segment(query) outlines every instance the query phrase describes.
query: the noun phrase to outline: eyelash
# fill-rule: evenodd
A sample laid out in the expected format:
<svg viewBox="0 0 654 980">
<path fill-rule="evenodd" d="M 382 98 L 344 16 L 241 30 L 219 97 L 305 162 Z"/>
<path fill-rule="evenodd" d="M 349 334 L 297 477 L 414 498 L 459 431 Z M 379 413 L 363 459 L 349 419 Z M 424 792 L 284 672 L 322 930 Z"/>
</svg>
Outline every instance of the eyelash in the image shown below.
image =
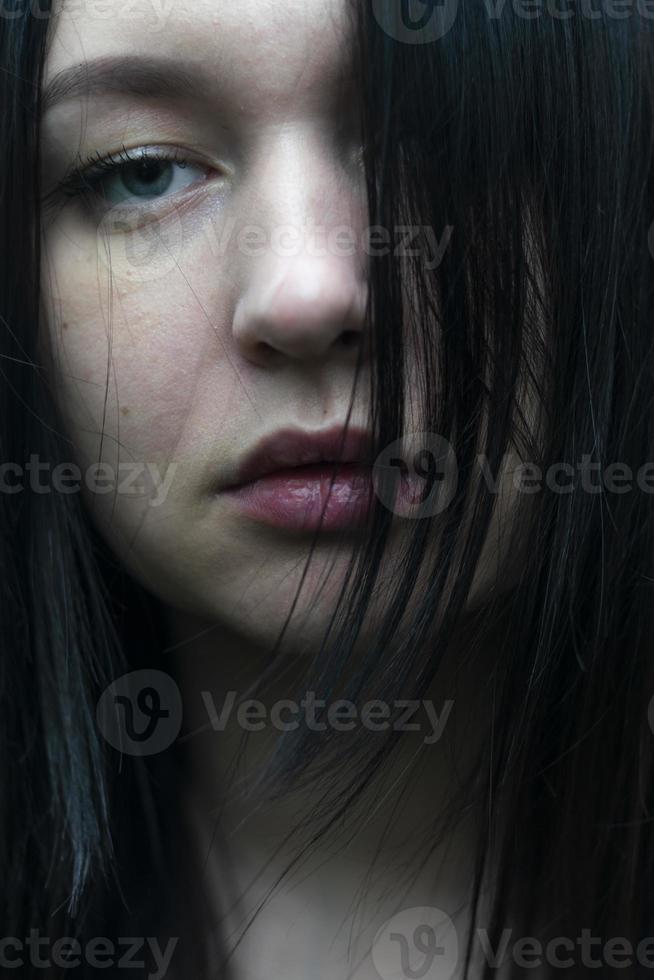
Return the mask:
<svg viewBox="0 0 654 980">
<path fill-rule="evenodd" d="M 78 163 L 59 184 L 59 189 L 66 198 L 85 197 L 93 197 L 100 182 L 110 176 L 115 176 L 122 168 L 145 160 L 149 162 L 172 162 L 183 168 L 191 162 L 177 149 L 148 151 L 144 149 L 129 151 L 123 146 L 117 154 L 108 154 L 104 156 L 98 153 L 85 160 L 80 158 Z"/>
</svg>

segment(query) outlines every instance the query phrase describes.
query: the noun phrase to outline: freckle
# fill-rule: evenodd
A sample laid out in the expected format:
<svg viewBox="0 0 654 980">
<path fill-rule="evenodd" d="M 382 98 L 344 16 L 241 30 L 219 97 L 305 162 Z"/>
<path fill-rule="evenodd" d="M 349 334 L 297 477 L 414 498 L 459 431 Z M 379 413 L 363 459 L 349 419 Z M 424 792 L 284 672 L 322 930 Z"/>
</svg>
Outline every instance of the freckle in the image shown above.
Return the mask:
<svg viewBox="0 0 654 980">
<path fill-rule="evenodd" d="M 68 322 L 63 322 L 62 327 L 63 330 L 69 329 L 68 328 L 69 325 Z"/>
<path fill-rule="evenodd" d="M 121 412 L 123 416 L 128 416 L 129 414 L 129 409 L 126 405 L 121 408 Z"/>
</svg>

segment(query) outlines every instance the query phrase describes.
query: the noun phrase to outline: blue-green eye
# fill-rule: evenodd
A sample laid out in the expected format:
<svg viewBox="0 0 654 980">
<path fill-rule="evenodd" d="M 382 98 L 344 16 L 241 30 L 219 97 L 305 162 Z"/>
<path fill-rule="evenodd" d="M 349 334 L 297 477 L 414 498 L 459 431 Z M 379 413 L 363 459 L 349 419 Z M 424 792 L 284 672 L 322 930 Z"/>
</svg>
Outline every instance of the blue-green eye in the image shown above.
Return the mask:
<svg viewBox="0 0 654 980">
<path fill-rule="evenodd" d="M 97 188 L 109 205 L 116 205 L 125 203 L 132 199 L 148 201 L 181 191 L 196 182 L 200 168 L 169 160 L 143 158 L 137 162 L 125 165 L 117 169 L 115 174 L 104 177 Z"/>
<path fill-rule="evenodd" d="M 106 207 L 137 206 L 175 195 L 207 178 L 209 168 L 189 163 L 186 159 L 174 157 L 169 153 L 139 151 L 134 155 L 124 149 L 116 157 L 98 158 L 83 165 L 71 173 L 62 184 L 62 188 L 68 196 L 84 195 L 93 197 Z"/>
</svg>

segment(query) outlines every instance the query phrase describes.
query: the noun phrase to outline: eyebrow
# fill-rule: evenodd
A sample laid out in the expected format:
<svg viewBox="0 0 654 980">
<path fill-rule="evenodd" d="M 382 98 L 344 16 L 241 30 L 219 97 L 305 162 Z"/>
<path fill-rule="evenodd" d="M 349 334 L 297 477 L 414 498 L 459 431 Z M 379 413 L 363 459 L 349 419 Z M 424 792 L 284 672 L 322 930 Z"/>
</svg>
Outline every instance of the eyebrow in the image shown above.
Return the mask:
<svg viewBox="0 0 654 980">
<path fill-rule="evenodd" d="M 125 94 L 146 97 L 173 97 L 206 95 L 211 87 L 211 79 L 204 73 L 190 72 L 174 60 L 165 58 L 124 56 L 102 58 L 72 66 L 61 71 L 48 83 L 43 92 L 41 103 L 43 115 L 62 102 L 86 97 L 110 94 Z"/>
</svg>

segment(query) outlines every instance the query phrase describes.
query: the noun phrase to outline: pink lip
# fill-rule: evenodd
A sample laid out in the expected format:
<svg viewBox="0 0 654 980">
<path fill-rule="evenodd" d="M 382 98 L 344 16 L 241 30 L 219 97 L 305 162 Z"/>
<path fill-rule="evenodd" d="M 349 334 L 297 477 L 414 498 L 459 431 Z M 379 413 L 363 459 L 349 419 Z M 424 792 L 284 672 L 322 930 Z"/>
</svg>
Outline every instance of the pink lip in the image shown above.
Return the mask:
<svg viewBox="0 0 654 980">
<path fill-rule="evenodd" d="M 373 490 L 372 475 L 372 441 L 370 435 L 361 430 L 350 429 L 344 434 L 343 428 L 333 428 L 325 431 L 312 433 L 301 430 L 283 430 L 263 440 L 246 459 L 238 471 L 235 483 L 223 490 L 223 494 L 231 499 L 242 513 L 258 521 L 272 526 L 304 531 L 353 529 L 364 524 L 370 507 Z"/>
</svg>

